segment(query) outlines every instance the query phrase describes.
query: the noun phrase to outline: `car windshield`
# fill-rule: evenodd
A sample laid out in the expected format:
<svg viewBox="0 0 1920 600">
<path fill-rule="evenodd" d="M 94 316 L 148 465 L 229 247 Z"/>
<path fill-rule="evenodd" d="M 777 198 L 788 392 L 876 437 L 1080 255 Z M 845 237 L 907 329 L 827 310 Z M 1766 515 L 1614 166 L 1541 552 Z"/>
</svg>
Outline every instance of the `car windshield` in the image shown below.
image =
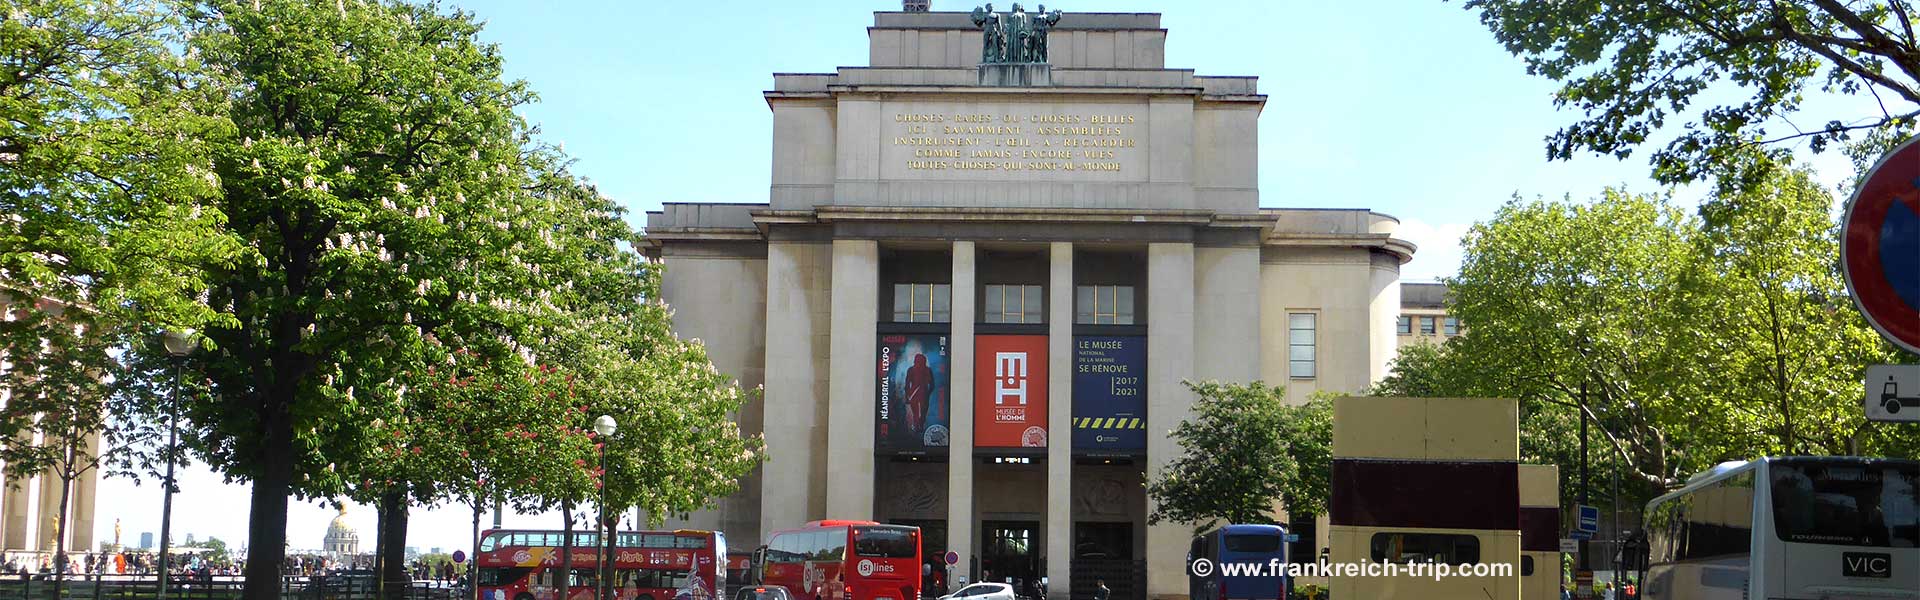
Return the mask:
<svg viewBox="0 0 1920 600">
<path fill-rule="evenodd" d="M 1775 526 L 1781 541 L 1905 548 L 1920 547 L 1920 465 L 1884 463 L 1873 464 L 1779 461 L 1772 464 L 1771 481 Z"/>
</svg>

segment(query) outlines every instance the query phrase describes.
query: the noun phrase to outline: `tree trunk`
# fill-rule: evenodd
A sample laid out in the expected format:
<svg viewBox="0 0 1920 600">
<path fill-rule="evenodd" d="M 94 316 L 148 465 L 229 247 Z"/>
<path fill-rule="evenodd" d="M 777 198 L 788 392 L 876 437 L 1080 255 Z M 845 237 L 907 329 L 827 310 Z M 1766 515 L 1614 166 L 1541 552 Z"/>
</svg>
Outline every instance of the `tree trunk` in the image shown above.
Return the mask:
<svg viewBox="0 0 1920 600">
<path fill-rule="evenodd" d="M 72 442 L 66 442 L 67 462 L 59 473 L 63 485 L 61 491 L 57 514 L 54 521 L 55 545 L 55 572 L 53 588 L 53 596 L 56 600 L 60 598 L 65 579 L 67 551 L 66 538 L 69 525 L 67 517 L 70 493 L 77 476 L 72 473 L 72 465 L 73 453 Z"/>
<path fill-rule="evenodd" d="M 570 581 L 573 568 L 572 554 L 573 530 L 572 515 L 573 505 L 570 499 L 563 499 L 561 503 L 564 521 L 561 551 L 561 574 L 559 578 L 557 600 L 570 600 Z"/>
<path fill-rule="evenodd" d="M 374 600 L 384 600 L 388 598 L 386 591 L 387 585 L 385 558 L 384 550 L 388 541 L 386 534 L 388 515 L 384 502 L 375 502 L 376 526 L 374 542 L 373 572 L 375 573 L 374 590 Z"/>
<path fill-rule="evenodd" d="M 396 600 L 404 597 L 411 580 L 405 558 L 405 546 L 410 508 L 403 490 L 396 488 L 387 491 L 381 498 L 381 510 L 382 520 L 378 534 L 383 541 L 378 559 L 383 565 L 380 575 L 384 585 L 382 596 L 383 600 Z"/>
<path fill-rule="evenodd" d="M 252 462 L 260 467 L 253 484 L 243 600 L 281 600 L 282 571 L 287 547 L 286 529 L 288 504 L 294 467 L 291 412 L 294 384 L 289 380 L 273 387 L 261 401 L 260 419 L 262 442 Z"/>
<path fill-rule="evenodd" d="M 480 495 L 476 493 L 472 505 L 472 541 L 471 552 L 468 557 L 467 567 L 469 586 L 472 600 L 479 600 L 480 596 L 478 580 L 477 561 L 480 543 L 480 523 L 482 512 L 482 505 L 480 499 Z"/>
</svg>

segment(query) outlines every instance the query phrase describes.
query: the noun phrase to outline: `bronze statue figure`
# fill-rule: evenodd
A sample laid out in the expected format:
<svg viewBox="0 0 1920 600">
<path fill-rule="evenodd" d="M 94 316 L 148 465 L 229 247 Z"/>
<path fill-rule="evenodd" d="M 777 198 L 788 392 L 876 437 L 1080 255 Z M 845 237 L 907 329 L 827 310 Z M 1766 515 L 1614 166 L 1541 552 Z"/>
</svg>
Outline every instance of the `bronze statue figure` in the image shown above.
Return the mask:
<svg viewBox="0 0 1920 600">
<path fill-rule="evenodd" d="M 1028 13 L 1017 1 L 1007 13 L 996 12 L 990 3 L 972 11 L 972 21 L 983 30 L 982 64 L 1032 63 L 1044 63 L 1048 61 L 1047 34 L 1061 20 L 1061 12 L 1056 10 L 1048 14 L 1042 4 L 1038 13 Z"/>
<path fill-rule="evenodd" d="M 993 6 L 990 2 L 982 8 L 978 7 L 972 12 L 972 21 L 978 27 L 982 27 L 983 33 L 982 64 L 1004 62 L 1005 34 L 1004 24 L 999 13 L 995 12 Z"/>
</svg>

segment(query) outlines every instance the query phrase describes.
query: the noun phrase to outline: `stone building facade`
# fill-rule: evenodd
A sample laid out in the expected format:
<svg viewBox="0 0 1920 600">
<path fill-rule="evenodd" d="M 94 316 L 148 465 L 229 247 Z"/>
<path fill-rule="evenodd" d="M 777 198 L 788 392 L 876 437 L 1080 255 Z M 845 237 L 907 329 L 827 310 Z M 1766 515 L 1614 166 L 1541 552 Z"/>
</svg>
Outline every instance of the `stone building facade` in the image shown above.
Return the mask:
<svg viewBox="0 0 1920 600">
<path fill-rule="evenodd" d="M 929 560 L 951 551 L 960 558 L 948 581 L 1048 577 L 1050 596 L 1063 597 L 1102 575 L 1122 598 L 1185 595 L 1183 559 L 1191 529 L 1181 524 L 1148 525 L 1144 483 L 1181 450 L 1164 434 L 1189 416 L 1194 397 L 1183 380 L 1267 381 L 1298 402 L 1316 390 L 1357 391 L 1383 375 L 1397 347 L 1398 274 L 1415 247 L 1393 236 L 1397 220 L 1371 211 L 1263 207 L 1257 176 L 1257 124 L 1266 100 L 1251 77 L 1204 76 L 1164 65 L 1166 36 L 1158 14 L 1067 13 L 1051 33 L 1051 71 L 1037 87 L 982 87 L 981 34 L 964 12 L 880 12 L 869 30 L 870 65 L 819 73 L 777 73 L 765 98 L 773 117 L 772 186 L 762 203 L 669 203 L 647 216 L 646 251 L 666 264 L 664 291 L 680 335 L 705 342 L 717 367 L 765 394 L 738 415 L 745 431 L 765 434 L 770 460 L 736 494 L 676 525 L 724 530 L 737 547 L 759 546 L 770 532 L 817 519 L 866 519 L 922 526 Z M 1272 205 L 1311 203 L 1312 199 L 1268 198 Z M 1301 547 L 1324 545 L 1323 532 Z"/>
<path fill-rule="evenodd" d="M 56 535 L 65 535 L 68 550 L 85 551 L 94 549 L 95 514 L 99 468 L 83 468 L 74 479 L 65 482 L 56 468 L 50 468 L 31 477 L 0 477 L 0 551 L 52 552 L 57 546 Z M 7 281 L 0 281 L 0 318 L 14 321 L 29 301 L 38 303 L 37 309 L 57 318 L 70 308 L 56 302 L 39 298 Z M 99 455 L 102 440 L 96 431 L 84 441 L 83 452 L 89 456 Z M 40 432 L 23 431 L 18 434 L 28 443 L 48 445 L 60 444 L 59 439 L 42 439 Z M 0 375 L 21 375 L 12 372 L 14 364 L 4 349 L 0 349 Z M 14 392 L 0 377 L 0 405 L 12 402 Z M 60 519 L 62 489 L 67 492 L 65 527 Z"/>
</svg>

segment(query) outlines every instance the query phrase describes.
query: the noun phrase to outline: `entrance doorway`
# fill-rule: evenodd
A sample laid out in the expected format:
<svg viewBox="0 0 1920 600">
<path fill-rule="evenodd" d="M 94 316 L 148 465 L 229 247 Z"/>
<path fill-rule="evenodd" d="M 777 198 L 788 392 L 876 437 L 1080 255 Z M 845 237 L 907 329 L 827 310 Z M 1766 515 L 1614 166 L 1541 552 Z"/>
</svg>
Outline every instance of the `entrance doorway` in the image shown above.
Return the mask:
<svg viewBox="0 0 1920 600">
<path fill-rule="evenodd" d="M 1016 594 L 1023 596 L 1028 595 L 1028 590 L 1040 573 L 1039 557 L 1036 548 L 1039 525 L 1037 521 L 984 521 L 983 528 L 985 545 L 982 554 L 983 579 L 990 576 L 992 582 L 1006 582 L 1010 580 L 1014 583 Z"/>
</svg>

